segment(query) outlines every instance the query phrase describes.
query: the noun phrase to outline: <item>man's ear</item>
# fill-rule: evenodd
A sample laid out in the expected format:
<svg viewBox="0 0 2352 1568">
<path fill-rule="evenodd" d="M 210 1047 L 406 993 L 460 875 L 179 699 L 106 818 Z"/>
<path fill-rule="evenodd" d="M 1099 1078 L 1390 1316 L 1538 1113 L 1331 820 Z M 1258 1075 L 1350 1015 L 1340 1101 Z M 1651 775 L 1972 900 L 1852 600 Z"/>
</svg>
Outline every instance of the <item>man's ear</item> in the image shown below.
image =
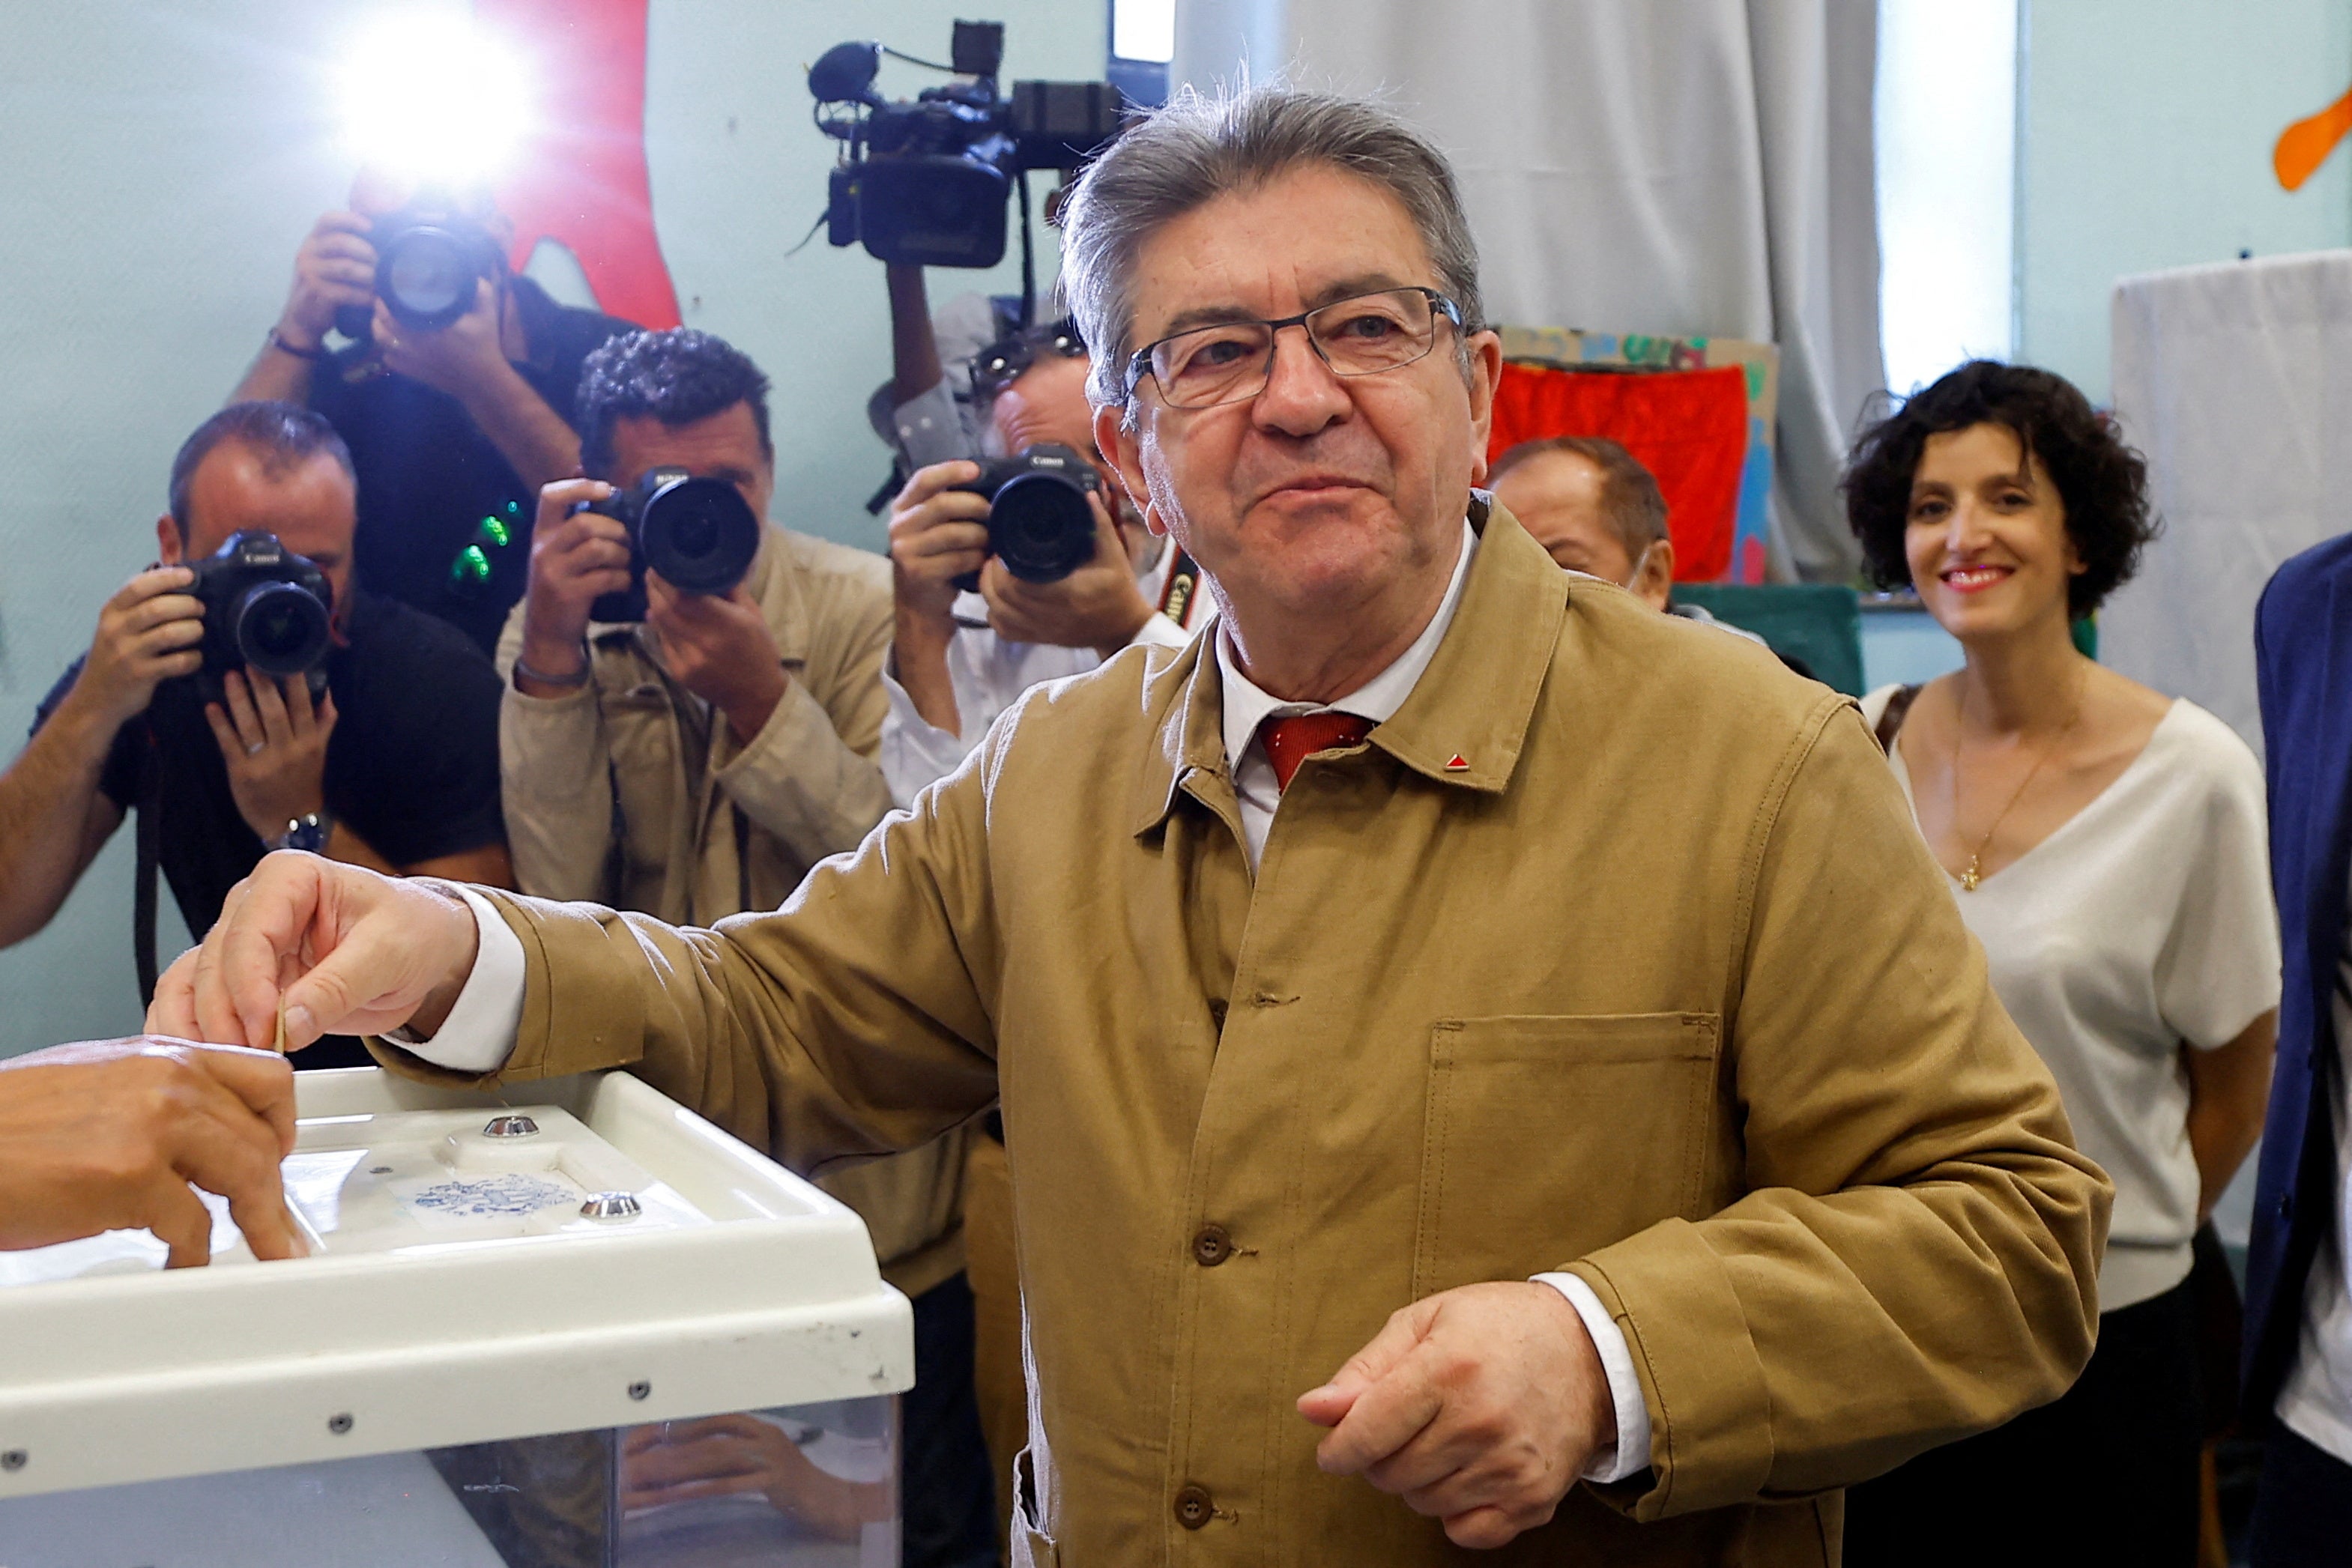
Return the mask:
<svg viewBox="0 0 2352 1568">
<path fill-rule="evenodd" d="M 1492 330 L 1481 330 L 1469 339 L 1468 390 L 1470 400 L 1472 450 L 1472 485 L 1482 485 L 1486 479 L 1495 399 L 1503 363 L 1499 336 Z"/>
<path fill-rule="evenodd" d="M 1671 601 L 1675 556 L 1671 539 L 1662 538 L 1648 548 L 1633 582 L 1628 585 L 1633 593 L 1661 612 L 1667 609 Z"/>
<path fill-rule="evenodd" d="M 159 517 L 156 527 L 159 562 L 166 566 L 183 564 L 185 551 L 179 528 L 173 517 L 167 513 Z"/>
<path fill-rule="evenodd" d="M 1113 465 L 1130 501 L 1144 518 L 1147 528 L 1155 535 L 1166 536 L 1170 529 L 1151 501 L 1148 481 L 1141 463 L 1139 440 L 1125 417 L 1125 409 L 1118 405 L 1102 405 L 1094 410 L 1095 434 L 1097 449 Z"/>
</svg>

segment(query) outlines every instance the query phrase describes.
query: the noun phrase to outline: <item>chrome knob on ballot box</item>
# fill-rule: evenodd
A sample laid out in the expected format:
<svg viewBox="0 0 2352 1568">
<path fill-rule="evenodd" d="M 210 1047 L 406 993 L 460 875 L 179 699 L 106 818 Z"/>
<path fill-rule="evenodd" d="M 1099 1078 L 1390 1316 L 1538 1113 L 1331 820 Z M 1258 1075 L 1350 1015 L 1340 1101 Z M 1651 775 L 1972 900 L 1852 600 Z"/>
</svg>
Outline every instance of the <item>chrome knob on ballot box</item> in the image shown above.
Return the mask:
<svg viewBox="0 0 2352 1568">
<path fill-rule="evenodd" d="M 218 1203 L 210 1267 L 164 1271 L 165 1247 L 142 1230 L 0 1255 L 0 1343 L 41 1346 L 39 1355 L 0 1361 L 0 1563 L 11 1568 L 152 1563 L 173 1568 L 537 1568 L 588 1563 L 616 1568 L 894 1568 L 900 1559 L 896 1395 L 912 1385 L 911 1312 L 880 1279 L 864 1225 L 846 1208 L 625 1072 L 549 1083 L 547 1103 L 508 1109 L 474 1092 L 422 1086 L 369 1069 L 298 1074 L 298 1139 L 281 1174 L 308 1257 L 257 1263 Z"/>
</svg>

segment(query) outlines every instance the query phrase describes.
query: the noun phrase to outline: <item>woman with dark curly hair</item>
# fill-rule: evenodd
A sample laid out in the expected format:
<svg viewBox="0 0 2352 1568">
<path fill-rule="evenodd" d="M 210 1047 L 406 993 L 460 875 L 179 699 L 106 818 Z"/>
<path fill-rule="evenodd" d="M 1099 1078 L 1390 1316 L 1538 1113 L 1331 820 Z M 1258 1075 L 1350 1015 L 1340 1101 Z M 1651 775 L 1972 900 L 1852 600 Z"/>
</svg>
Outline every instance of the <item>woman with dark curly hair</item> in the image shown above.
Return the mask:
<svg viewBox="0 0 2352 1568">
<path fill-rule="evenodd" d="M 2192 1564 L 2196 1556 L 2201 1417 L 2190 1273 L 2192 1238 L 2262 1128 L 2280 987 L 2280 951 L 2269 891 L 2262 769 L 2233 731 L 2200 707 L 2139 685 L 2079 653 L 2070 628 L 2129 576 L 2153 533 L 2143 463 L 2070 382 L 2042 370 L 1976 361 L 1947 375 L 1863 434 L 1844 476 L 1848 512 L 1872 576 L 1885 586 L 1907 584 L 1966 653 L 1965 668 L 1919 687 L 1874 691 L 1864 705 L 2011 1016 L 2053 1070 L 2081 1148 L 2108 1172 L 2117 1190 L 2099 1287 L 2101 1337 L 2089 1366 L 2068 1395 L 1992 1432 L 1936 1450 L 1849 1494 L 1848 1564 L 2008 1561 L 2029 1540 L 2036 1561 Z"/>
</svg>

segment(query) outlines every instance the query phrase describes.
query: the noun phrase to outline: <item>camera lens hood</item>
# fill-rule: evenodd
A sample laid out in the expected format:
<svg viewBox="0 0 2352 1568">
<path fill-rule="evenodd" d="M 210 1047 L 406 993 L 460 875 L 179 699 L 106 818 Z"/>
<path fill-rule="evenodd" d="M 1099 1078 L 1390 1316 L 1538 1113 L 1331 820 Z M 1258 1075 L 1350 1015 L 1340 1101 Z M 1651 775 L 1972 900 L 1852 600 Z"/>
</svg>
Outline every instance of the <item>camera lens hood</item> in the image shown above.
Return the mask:
<svg viewBox="0 0 2352 1568">
<path fill-rule="evenodd" d="M 1087 498 L 1088 487 L 1066 470 L 1031 467 L 1010 477 L 993 495 L 988 526 L 992 551 L 1013 576 L 1034 583 L 1058 582 L 1093 558 L 1095 551 L 1095 520 Z"/>
<path fill-rule="evenodd" d="M 295 582 L 273 579 L 257 583 L 237 598 L 230 612 L 228 633 L 243 663 L 272 677 L 282 679 L 311 671 L 324 662 L 331 641 L 330 608 L 311 591 Z"/>
<path fill-rule="evenodd" d="M 376 291 L 396 320 L 416 330 L 445 329 L 464 316 L 474 305 L 477 283 L 485 276 L 481 242 L 454 229 L 419 224 L 387 238 L 380 251 L 375 277 Z"/>
<path fill-rule="evenodd" d="M 727 595 L 747 576 L 760 544 L 761 523 L 733 485 L 710 477 L 682 477 L 662 485 L 645 498 L 637 525 L 637 544 L 646 567 L 679 590 L 709 595 Z"/>
</svg>

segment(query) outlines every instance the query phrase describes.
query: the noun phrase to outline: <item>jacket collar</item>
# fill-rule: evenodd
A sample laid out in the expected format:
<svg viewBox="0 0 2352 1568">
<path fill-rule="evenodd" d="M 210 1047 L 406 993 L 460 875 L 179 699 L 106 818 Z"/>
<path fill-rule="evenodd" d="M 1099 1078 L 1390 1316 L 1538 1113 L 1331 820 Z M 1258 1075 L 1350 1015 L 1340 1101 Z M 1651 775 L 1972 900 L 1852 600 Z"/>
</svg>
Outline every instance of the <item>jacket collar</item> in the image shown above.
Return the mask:
<svg viewBox="0 0 2352 1568">
<path fill-rule="evenodd" d="M 1568 607 L 1570 580 L 1508 513 L 1483 492 L 1473 491 L 1467 517 L 1481 540 L 1452 624 L 1423 674 L 1395 716 L 1370 731 L 1370 741 L 1432 780 L 1490 794 L 1501 794 L 1517 765 Z M 1134 832 L 1155 830 L 1170 814 L 1177 789 L 1192 775 L 1213 776 L 1229 793 L 1232 781 L 1223 737 L 1223 691 L 1211 626 L 1166 665 L 1146 676 L 1143 706 L 1154 723 L 1155 743 L 1143 754 L 1133 794 Z"/>
</svg>

